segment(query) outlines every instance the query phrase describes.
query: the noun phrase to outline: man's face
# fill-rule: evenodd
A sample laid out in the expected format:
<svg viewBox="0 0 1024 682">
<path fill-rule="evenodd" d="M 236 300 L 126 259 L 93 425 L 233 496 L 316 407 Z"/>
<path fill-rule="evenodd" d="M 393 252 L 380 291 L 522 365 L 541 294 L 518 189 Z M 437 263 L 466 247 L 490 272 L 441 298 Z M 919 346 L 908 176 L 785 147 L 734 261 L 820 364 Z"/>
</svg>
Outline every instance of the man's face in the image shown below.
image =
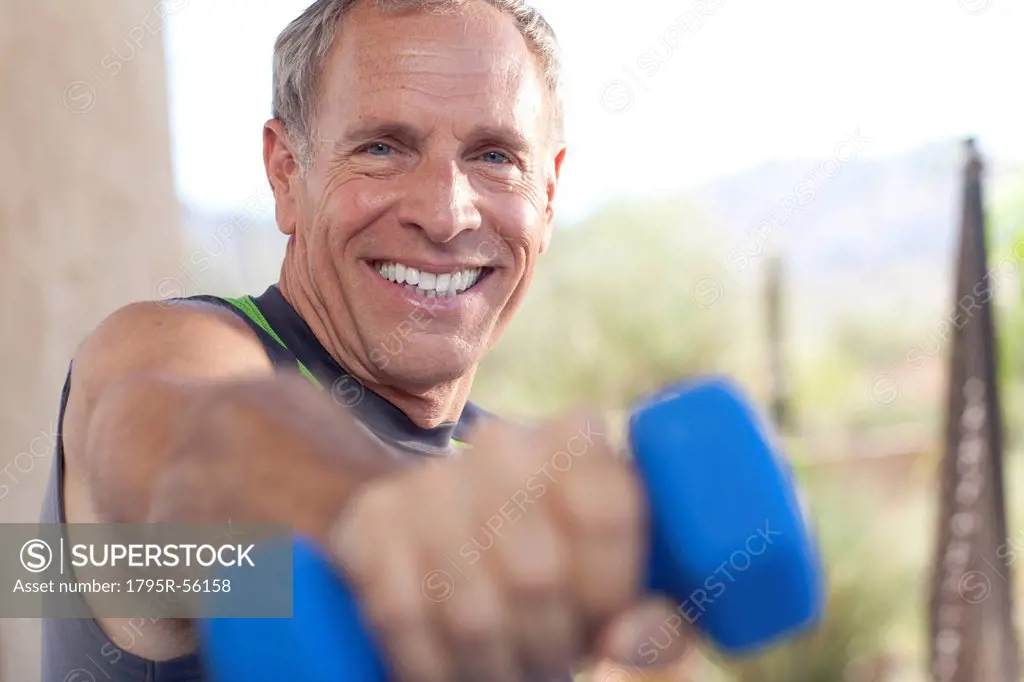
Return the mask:
<svg viewBox="0 0 1024 682">
<path fill-rule="evenodd" d="M 547 247 L 552 225 L 551 203 L 564 150 L 551 141 L 550 106 L 538 67 L 511 19 L 482 3 L 472 3 L 464 11 L 448 16 L 426 12 L 383 16 L 365 5 L 349 14 L 322 76 L 322 96 L 313 134 L 314 162 L 304 178 L 292 181 L 291 203 L 279 208 L 279 223 L 288 234 L 294 229 L 293 262 L 309 272 L 299 278 L 308 282 L 348 366 L 384 384 L 427 387 L 454 380 L 470 371 L 502 332 L 521 303 L 533 273 L 536 257 Z"/>
</svg>

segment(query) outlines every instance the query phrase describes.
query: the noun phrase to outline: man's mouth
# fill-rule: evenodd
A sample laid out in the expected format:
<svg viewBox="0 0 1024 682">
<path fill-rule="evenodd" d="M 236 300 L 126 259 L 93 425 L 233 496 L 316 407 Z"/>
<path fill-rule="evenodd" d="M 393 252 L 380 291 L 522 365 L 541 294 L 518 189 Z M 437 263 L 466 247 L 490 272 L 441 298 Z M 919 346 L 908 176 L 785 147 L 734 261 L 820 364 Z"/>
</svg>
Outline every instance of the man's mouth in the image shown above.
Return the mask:
<svg viewBox="0 0 1024 682">
<path fill-rule="evenodd" d="M 474 287 L 491 272 L 492 268 L 481 268 L 461 269 L 443 273 L 432 273 L 396 262 L 379 261 L 372 265 L 382 278 L 396 284 L 403 285 L 408 292 L 427 298 L 452 298 Z"/>
</svg>

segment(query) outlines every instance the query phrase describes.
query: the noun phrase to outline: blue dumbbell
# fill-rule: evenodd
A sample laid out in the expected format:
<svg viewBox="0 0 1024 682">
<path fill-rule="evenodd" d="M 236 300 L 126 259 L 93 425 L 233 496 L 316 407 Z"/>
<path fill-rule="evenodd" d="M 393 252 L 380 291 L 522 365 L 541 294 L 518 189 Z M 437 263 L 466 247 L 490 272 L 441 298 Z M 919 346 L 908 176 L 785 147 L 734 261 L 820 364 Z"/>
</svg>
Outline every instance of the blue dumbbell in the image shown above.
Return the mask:
<svg viewBox="0 0 1024 682">
<path fill-rule="evenodd" d="M 747 655 L 814 626 L 822 616 L 824 595 L 819 560 L 788 467 L 766 425 L 729 380 L 711 379 L 667 389 L 637 407 L 629 422 L 629 443 L 647 494 L 650 512 L 649 589 L 671 595 L 680 605 L 679 612 L 725 656 Z M 206 666 L 215 682 L 316 682 L 341 678 L 349 682 L 385 682 L 386 671 L 370 632 L 363 622 L 353 596 L 317 546 L 301 538 L 283 550 L 293 553 L 293 618 L 211 618 L 200 622 L 201 645 Z"/>
</svg>

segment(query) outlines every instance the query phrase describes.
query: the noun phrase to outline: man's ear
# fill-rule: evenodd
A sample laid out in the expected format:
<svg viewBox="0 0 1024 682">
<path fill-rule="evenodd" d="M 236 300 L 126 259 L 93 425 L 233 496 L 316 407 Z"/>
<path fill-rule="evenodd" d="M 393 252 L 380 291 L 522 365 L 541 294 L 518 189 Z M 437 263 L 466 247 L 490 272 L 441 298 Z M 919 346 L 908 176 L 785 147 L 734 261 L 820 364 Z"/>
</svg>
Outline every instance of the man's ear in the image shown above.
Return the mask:
<svg viewBox="0 0 1024 682">
<path fill-rule="evenodd" d="M 545 223 L 540 248 L 540 253 L 544 253 L 549 248 L 551 239 L 553 234 L 554 220 L 554 200 L 558 184 L 561 169 L 567 150 L 565 145 L 560 145 L 554 158 L 553 172 L 549 174 L 546 187 L 547 201 L 545 213 Z"/>
<path fill-rule="evenodd" d="M 276 220 L 279 230 L 286 235 L 291 236 L 295 233 L 299 218 L 299 212 L 301 204 L 300 195 L 302 188 L 299 160 L 291 146 L 284 124 L 279 119 L 270 119 L 265 125 L 263 131 L 263 154 L 266 173 L 275 198 L 276 210 Z"/>
</svg>

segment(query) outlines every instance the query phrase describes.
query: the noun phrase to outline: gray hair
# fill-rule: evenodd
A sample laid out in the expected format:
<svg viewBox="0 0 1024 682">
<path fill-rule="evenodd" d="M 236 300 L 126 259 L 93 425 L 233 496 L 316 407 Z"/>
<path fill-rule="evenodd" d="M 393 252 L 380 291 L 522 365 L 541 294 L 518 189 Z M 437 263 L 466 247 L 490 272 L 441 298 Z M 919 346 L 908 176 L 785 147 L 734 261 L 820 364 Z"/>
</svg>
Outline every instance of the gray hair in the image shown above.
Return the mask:
<svg viewBox="0 0 1024 682">
<path fill-rule="evenodd" d="M 312 128 L 321 94 L 320 77 L 326 60 L 334 44 L 336 35 L 345 15 L 362 2 L 371 2 L 379 10 L 385 12 L 400 12 L 420 10 L 452 11 L 478 0 L 317 0 L 280 33 L 275 45 L 273 68 L 273 116 L 282 121 L 297 152 L 301 168 L 308 168 L 313 159 Z M 532 53 L 538 61 L 552 108 L 552 134 L 560 142 L 564 134 L 564 116 L 560 90 L 561 62 L 559 49 L 554 31 L 540 13 L 521 0 L 479 0 L 498 9 L 512 18 Z"/>
</svg>

